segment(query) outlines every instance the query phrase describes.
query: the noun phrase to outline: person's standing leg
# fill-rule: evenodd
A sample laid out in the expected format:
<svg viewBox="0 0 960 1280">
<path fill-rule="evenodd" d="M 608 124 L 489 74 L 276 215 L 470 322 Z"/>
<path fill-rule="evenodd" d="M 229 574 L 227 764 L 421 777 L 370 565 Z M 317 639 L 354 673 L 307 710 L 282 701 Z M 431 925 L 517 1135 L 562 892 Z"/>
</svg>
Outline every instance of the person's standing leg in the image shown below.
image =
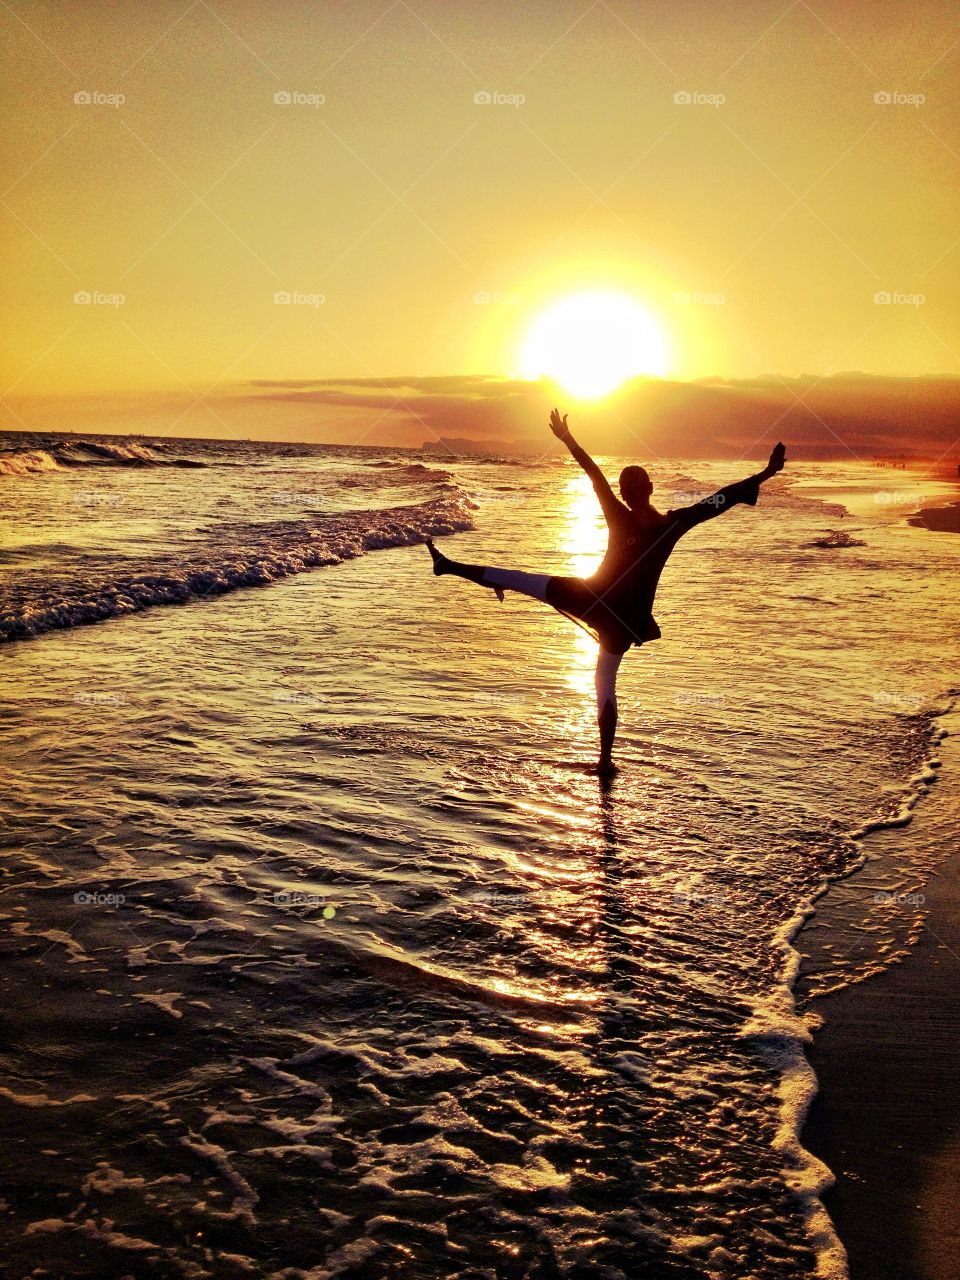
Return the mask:
<svg viewBox="0 0 960 1280">
<path fill-rule="evenodd" d="M 599 652 L 595 676 L 598 708 L 598 722 L 600 733 L 600 756 L 598 767 L 603 771 L 609 771 L 612 767 L 612 752 L 618 720 L 618 707 L 616 695 L 616 682 L 618 670 L 624 654 L 617 654 L 601 648 Z"/>
</svg>

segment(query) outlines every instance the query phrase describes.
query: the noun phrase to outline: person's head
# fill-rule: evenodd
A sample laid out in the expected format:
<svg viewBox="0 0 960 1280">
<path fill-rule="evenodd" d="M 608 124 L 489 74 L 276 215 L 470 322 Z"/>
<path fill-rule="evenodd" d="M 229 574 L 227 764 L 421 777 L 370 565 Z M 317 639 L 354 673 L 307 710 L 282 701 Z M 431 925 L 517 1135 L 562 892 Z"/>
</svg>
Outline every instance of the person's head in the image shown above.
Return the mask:
<svg viewBox="0 0 960 1280">
<path fill-rule="evenodd" d="M 623 499 L 629 507 L 634 508 L 647 504 L 653 491 L 653 485 L 646 470 L 642 467 L 637 465 L 630 465 L 623 469 L 619 478 L 619 487 Z"/>
</svg>

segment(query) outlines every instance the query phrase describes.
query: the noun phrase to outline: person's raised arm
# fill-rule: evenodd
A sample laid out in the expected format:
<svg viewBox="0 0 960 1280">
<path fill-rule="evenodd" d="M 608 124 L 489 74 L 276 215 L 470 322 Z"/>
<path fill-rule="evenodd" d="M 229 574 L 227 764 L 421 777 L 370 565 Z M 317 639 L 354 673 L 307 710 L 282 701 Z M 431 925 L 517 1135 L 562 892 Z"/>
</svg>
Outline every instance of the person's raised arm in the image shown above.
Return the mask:
<svg viewBox="0 0 960 1280">
<path fill-rule="evenodd" d="M 553 434 L 565 444 L 571 454 L 591 480 L 603 511 L 608 520 L 614 515 L 619 515 L 626 509 L 617 498 L 598 465 L 590 456 L 574 439 L 567 424 L 567 415 L 560 416 L 556 407 L 550 415 L 550 426 Z"/>
<path fill-rule="evenodd" d="M 761 471 L 741 481 L 725 486 L 713 494 L 690 505 L 673 511 L 671 515 L 686 528 L 691 528 L 728 510 L 739 502 L 754 506 L 758 499 L 760 485 L 782 470 L 785 462 L 785 447 L 782 442 L 777 444 L 771 454 L 767 464 Z"/>
</svg>

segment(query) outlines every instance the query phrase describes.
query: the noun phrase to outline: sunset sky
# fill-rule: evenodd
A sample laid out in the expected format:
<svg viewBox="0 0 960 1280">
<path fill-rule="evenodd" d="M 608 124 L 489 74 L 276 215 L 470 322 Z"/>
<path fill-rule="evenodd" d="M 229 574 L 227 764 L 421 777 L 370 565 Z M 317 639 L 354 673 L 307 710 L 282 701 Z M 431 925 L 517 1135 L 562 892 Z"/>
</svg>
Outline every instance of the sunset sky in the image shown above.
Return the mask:
<svg viewBox="0 0 960 1280">
<path fill-rule="evenodd" d="M 524 379 L 523 345 L 544 308 L 582 290 L 617 291 L 645 309 L 664 355 L 652 372 L 677 382 L 859 371 L 901 377 L 960 375 L 960 86 L 957 10 L 939 0 L 904 3 L 628 3 L 476 4 L 397 0 L 369 3 L 11 2 L 0 7 L 4 46 L 3 243 L 3 426 L 281 436 L 296 439 L 421 442 L 425 425 L 396 402 L 396 381 L 442 377 L 450 394 L 476 400 L 476 375 Z M 351 382 L 331 396 L 330 380 Z"/>
</svg>

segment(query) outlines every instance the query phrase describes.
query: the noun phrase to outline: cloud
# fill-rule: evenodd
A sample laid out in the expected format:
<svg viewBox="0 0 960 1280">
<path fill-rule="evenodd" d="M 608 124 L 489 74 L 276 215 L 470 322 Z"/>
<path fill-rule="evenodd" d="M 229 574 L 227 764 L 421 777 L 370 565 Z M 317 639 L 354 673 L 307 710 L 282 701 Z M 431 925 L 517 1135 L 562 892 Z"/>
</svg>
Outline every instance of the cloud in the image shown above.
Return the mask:
<svg viewBox="0 0 960 1280">
<path fill-rule="evenodd" d="M 129 433 L 417 448 L 455 440 L 500 453 L 542 454 L 560 450 L 547 428 L 551 407 L 569 410 L 571 425 L 586 447 L 598 454 L 625 455 L 651 465 L 670 458 L 762 459 L 781 437 L 795 458 L 865 460 L 880 456 L 960 459 L 960 379 L 944 377 L 884 377 L 853 371 L 824 376 L 764 374 L 744 381 L 713 378 L 681 383 L 640 377 L 607 400 L 593 404 L 564 403 L 561 391 L 543 384 L 481 375 L 339 379 L 260 379 L 221 388 L 196 400 L 186 392 L 11 401 L 1 424 L 9 429 L 62 430 L 65 421 L 76 431 Z"/>
<path fill-rule="evenodd" d="M 956 455 L 960 433 L 960 379 L 944 377 L 884 377 L 852 371 L 821 377 L 805 374 L 790 378 L 769 374 L 745 380 L 706 379 L 686 383 L 644 378 L 635 380 L 610 399 L 595 405 L 568 405 L 572 424 L 596 452 L 632 455 L 653 460 L 673 456 L 759 456 L 781 437 L 790 442 L 795 456 L 869 459 L 878 454 Z M 238 389 L 240 397 L 292 406 L 362 411 L 379 414 L 378 424 L 401 429 L 413 445 L 452 437 L 539 453 L 548 444 L 547 413 L 557 400 L 564 409 L 562 392 L 542 384 L 480 375 L 418 378 L 398 376 L 342 380 L 262 379 Z"/>
</svg>

